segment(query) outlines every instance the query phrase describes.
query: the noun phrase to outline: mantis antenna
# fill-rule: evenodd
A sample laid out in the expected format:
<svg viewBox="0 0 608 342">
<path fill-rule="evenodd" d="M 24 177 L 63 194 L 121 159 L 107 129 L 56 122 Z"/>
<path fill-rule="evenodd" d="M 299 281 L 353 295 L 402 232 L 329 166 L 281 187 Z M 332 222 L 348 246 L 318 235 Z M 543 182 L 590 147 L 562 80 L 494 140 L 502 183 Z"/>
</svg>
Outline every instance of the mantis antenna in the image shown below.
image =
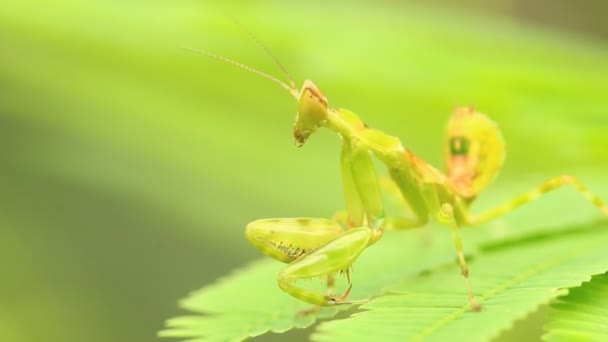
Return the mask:
<svg viewBox="0 0 608 342">
<path fill-rule="evenodd" d="M 250 31 L 247 28 L 234 18 L 230 17 L 234 23 L 252 39 L 258 46 L 264 50 L 267 55 L 271 57 L 277 66 L 282 70 L 283 74 L 287 77 L 290 82 L 291 88 L 295 89 L 297 88 L 293 79 L 289 73 L 276 57 L 265 44 L 264 44 Z"/>
<path fill-rule="evenodd" d="M 278 84 L 284 88 L 298 100 L 299 98 L 299 91 L 294 87 L 296 86 L 291 87 L 286 84 L 278 79 L 256 69 L 241 63 L 225 57 L 218 55 L 212 53 L 204 50 L 199 50 L 187 47 L 184 47 L 184 49 L 200 54 L 213 58 L 238 67 L 249 72 L 256 74 L 260 76 Z M 278 65 L 284 70 L 281 64 L 277 60 Z M 269 53 L 272 58 L 276 61 L 273 55 Z M 291 82 L 293 86 L 293 82 L 290 77 Z M 264 48 L 267 52 L 269 51 L 265 48 Z"/>
</svg>

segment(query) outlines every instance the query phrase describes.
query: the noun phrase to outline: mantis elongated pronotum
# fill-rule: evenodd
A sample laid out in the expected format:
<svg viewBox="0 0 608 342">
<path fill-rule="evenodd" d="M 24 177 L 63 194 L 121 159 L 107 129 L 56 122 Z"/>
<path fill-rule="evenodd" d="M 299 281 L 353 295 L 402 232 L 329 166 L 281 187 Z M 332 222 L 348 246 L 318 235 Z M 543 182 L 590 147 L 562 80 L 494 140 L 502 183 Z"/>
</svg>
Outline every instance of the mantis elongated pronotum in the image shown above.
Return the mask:
<svg viewBox="0 0 608 342">
<path fill-rule="evenodd" d="M 584 197 L 608 216 L 608 206 L 575 178 L 568 176 L 555 177 L 499 206 L 478 215 L 471 214 L 470 206 L 477 196 L 494 178 L 502 166 L 505 154 L 505 143 L 497 125 L 485 115 L 469 107 L 456 108 L 448 123 L 445 150 L 447 173 L 443 173 L 419 158 L 402 145 L 399 139 L 376 129 L 369 128 L 359 117 L 349 110 L 329 108 L 327 99 L 317 87 L 307 79 L 299 91 L 288 72 L 267 48 L 249 33 L 254 40 L 275 62 L 289 80 L 290 85 L 241 63 L 204 51 L 195 51 L 237 66 L 266 78 L 280 85 L 295 97 L 298 105 L 294 131 L 295 143 L 301 147 L 318 128 L 327 128 L 337 133 L 341 140 L 341 169 L 347 215 L 336 215 L 333 219 L 315 218 L 279 218 L 258 220 L 247 224 L 246 238 L 264 254 L 288 264 L 278 275 L 278 285 L 282 290 L 299 299 L 319 306 L 327 306 L 343 303 L 353 303 L 346 300 L 352 286 L 349 269 L 363 251 L 381 238 L 385 228 L 404 229 L 422 227 L 432 218 L 448 226 L 451 230 L 462 274 L 465 280 L 470 306 L 477 312 L 481 307 L 475 299 L 469 279 L 469 273 L 459 232 L 459 227 L 480 224 L 505 214 L 553 190 L 568 184 L 573 185 Z M 416 219 L 386 216 L 379 183 L 372 161 L 372 155 L 378 158 L 388 169 L 391 178 Z M 323 293 L 295 285 L 297 280 L 326 277 L 328 287 L 332 286 L 337 273 L 345 273 L 349 286 L 343 295 Z"/>
</svg>

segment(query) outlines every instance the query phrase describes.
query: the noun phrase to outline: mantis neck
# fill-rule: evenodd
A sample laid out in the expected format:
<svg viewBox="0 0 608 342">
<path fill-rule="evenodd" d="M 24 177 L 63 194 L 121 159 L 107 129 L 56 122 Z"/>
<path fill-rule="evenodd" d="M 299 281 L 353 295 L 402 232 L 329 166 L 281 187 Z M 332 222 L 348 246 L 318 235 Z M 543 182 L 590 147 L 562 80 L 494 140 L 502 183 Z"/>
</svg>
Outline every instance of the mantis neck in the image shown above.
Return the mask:
<svg viewBox="0 0 608 342">
<path fill-rule="evenodd" d="M 354 138 L 357 139 L 361 137 L 361 132 L 368 128 L 364 122 L 356 115 L 348 110 L 340 109 L 330 109 L 328 112 L 328 117 L 325 126 L 339 134 L 345 139 L 350 140 Z"/>
<path fill-rule="evenodd" d="M 402 145 L 399 139 L 375 129 L 369 128 L 356 114 L 344 109 L 332 109 L 328 111 L 328 117 L 325 126 L 339 134 L 344 139 L 348 141 L 363 144 L 365 148 L 372 152 L 386 164 L 389 168 L 393 169 L 402 168 L 407 161 L 404 155 L 410 155 Z"/>
<path fill-rule="evenodd" d="M 328 118 L 325 126 L 333 130 L 339 134 L 348 142 L 360 144 L 375 155 L 391 170 L 398 170 L 399 173 L 407 173 L 411 176 L 429 183 L 438 183 L 442 184 L 446 182 L 446 176 L 430 165 L 417 157 L 403 146 L 398 138 L 369 127 L 356 115 L 348 110 L 340 109 L 332 109 L 328 111 Z"/>
</svg>

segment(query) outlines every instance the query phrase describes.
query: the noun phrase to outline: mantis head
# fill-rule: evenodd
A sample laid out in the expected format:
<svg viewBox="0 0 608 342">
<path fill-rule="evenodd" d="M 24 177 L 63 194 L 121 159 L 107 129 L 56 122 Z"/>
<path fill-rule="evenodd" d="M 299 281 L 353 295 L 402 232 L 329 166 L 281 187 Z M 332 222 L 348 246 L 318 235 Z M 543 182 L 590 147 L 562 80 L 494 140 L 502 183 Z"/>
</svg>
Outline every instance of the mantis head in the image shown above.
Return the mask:
<svg viewBox="0 0 608 342">
<path fill-rule="evenodd" d="M 298 112 L 294 126 L 294 136 L 296 145 L 301 146 L 305 143 L 311 134 L 315 132 L 316 129 L 320 127 L 326 122 L 328 113 L 328 103 L 327 99 L 315 85 L 312 81 L 306 79 L 297 99 L 298 103 Z"/>
<path fill-rule="evenodd" d="M 297 146 L 302 146 L 316 129 L 322 126 L 326 122 L 328 113 L 328 104 L 327 99 L 315 85 L 312 81 L 306 80 L 299 92 L 296 87 L 293 79 L 284 67 L 265 45 L 264 45 L 254 36 L 237 22 L 237 23 L 273 60 L 287 78 L 290 84 L 287 84 L 277 78 L 246 65 L 228 58 L 204 50 L 186 49 L 221 61 L 230 64 L 267 79 L 279 85 L 290 93 L 295 98 L 298 103 L 298 112 L 294 126 L 294 137 Z"/>
</svg>

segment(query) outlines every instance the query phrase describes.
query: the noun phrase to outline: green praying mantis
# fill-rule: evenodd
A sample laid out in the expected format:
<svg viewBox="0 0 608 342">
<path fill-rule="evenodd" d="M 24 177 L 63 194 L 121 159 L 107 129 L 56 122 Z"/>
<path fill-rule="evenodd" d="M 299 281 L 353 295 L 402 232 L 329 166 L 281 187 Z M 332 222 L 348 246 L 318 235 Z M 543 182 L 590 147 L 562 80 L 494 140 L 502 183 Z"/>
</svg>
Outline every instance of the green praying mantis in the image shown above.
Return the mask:
<svg viewBox="0 0 608 342">
<path fill-rule="evenodd" d="M 367 126 L 362 119 L 349 110 L 329 107 L 327 99 L 314 83 L 307 79 L 299 90 L 288 72 L 273 54 L 249 32 L 245 30 L 250 36 L 274 61 L 289 81 L 289 85 L 276 78 L 233 60 L 204 51 L 194 51 L 236 66 L 277 83 L 294 96 L 297 102 L 297 113 L 293 133 L 297 147 L 304 145 L 312 134 L 322 127 L 336 132 L 341 141 L 340 163 L 346 211 L 340 212 L 332 218 L 277 218 L 257 220 L 247 225 L 245 235 L 250 242 L 263 253 L 288 265 L 277 276 L 278 286 L 293 297 L 318 306 L 328 306 L 355 302 L 346 300 L 352 287 L 350 268 L 364 250 L 379 240 L 386 229 L 409 229 L 423 227 L 432 219 L 450 228 L 460 267 L 466 285 L 470 307 L 475 311 L 482 309 L 473 293 L 459 229 L 464 226 L 474 226 L 492 220 L 565 185 L 572 185 L 586 199 L 608 216 L 608 206 L 582 183 L 572 176 L 561 176 L 553 178 L 503 204 L 480 214 L 473 214 L 470 208 L 477 196 L 495 177 L 501 168 L 505 157 L 505 142 L 497 125 L 487 116 L 470 107 L 457 108 L 449 120 L 446 132 L 445 152 L 446 174 L 416 156 L 404 146 L 398 138 Z M 409 215 L 387 216 L 383 204 L 383 190 L 371 158 L 376 158 L 387 167 L 391 179 L 390 185 L 407 204 Z M 325 293 L 297 285 L 298 281 L 311 278 L 325 278 L 328 289 Z M 337 274 L 345 274 L 349 288 L 341 295 L 330 293 Z"/>
</svg>

